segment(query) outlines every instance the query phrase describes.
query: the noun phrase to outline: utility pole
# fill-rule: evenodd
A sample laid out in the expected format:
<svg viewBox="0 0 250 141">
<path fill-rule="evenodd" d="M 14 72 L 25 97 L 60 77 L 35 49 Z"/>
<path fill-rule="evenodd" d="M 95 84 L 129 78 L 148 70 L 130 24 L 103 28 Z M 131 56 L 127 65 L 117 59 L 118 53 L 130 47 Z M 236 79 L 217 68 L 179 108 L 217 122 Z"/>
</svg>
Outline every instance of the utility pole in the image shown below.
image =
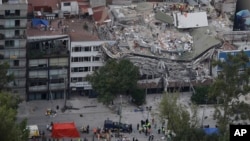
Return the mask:
<svg viewBox="0 0 250 141">
<path fill-rule="evenodd" d="M 64 68 L 65 75 L 64 76 L 64 108 L 66 111 L 66 94 L 67 82 L 66 83 L 67 79 L 67 69 Z"/>
<path fill-rule="evenodd" d="M 122 95 L 120 95 L 120 98 L 121 102 L 120 100 L 119 113 L 119 119 L 118 132 L 118 138 L 120 138 L 120 128 L 122 115 Z"/>
<path fill-rule="evenodd" d="M 205 98 L 206 103 L 203 109 L 202 119 L 201 124 L 202 129 L 204 126 L 203 127 L 204 117 L 205 111 L 207 104 L 208 99 L 207 98 L 207 94 L 206 96 L 206 100 Z"/>
</svg>

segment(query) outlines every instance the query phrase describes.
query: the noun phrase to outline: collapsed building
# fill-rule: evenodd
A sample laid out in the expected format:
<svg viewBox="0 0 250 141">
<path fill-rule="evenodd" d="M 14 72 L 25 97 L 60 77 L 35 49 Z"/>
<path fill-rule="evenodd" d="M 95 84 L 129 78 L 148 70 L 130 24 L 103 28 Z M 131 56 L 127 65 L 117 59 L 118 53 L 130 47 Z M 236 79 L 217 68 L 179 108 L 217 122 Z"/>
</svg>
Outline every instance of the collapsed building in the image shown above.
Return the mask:
<svg viewBox="0 0 250 141">
<path fill-rule="evenodd" d="M 101 38 L 117 40 L 115 44 L 104 44 L 102 47 L 103 52 L 110 58 L 119 59 L 128 59 L 139 67 L 141 76 L 142 76 L 138 83 L 139 86 L 146 89 L 148 93 L 160 92 L 164 90 L 172 90 L 189 88 L 189 90 L 193 90 L 193 86 L 202 85 L 207 85 L 211 83 L 213 79 L 213 68 L 210 61 L 214 58 L 218 48 L 222 47 L 224 45 L 223 32 L 229 29 L 228 22 L 221 20 L 216 11 L 209 3 L 203 4 L 202 7 L 184 3 L 168 3 L 170 2 L 152 3 L 146 2 L 144 3 L 132 4 L 124 6 L 113 5 L 109 6 L 112 23 L 98 26 L 97 30 Z M 223 26 L 223 31 L 220 31 Z"/>
</svg>

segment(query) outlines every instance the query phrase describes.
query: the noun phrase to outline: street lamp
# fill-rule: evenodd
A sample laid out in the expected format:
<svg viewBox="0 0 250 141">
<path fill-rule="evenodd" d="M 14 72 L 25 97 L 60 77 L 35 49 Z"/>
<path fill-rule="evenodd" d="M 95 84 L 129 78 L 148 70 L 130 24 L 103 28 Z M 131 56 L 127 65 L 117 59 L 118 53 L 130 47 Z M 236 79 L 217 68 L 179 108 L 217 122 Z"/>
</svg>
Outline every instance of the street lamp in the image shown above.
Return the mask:
<svg viewBox="0 0 250 141">
<path fill-rule="evenodd" d="M 208 99 L 207 98 L 207 94 L 205 100 L 206 101 L 205 105 L 203 109 L 202 117 L 201 126 L 203 128 L 204 117 L 205 107 L 206 109 Z"/>
<path fill-rule="evenodd" d="M 120 98 L 121 102 L 120 100 L 119 113 L 119 118 L 118 131 L 118 138 L 120 138 L 120 124 L 121 126 L 120 122 L 121 124 L 122 111 L 122 95 L 120 95 Z"/>
<path fill-rule="evenodd" d="M 63 68 L 65 69 L 63 69 L 65 73 L 64 78 L 64 108 L 66 111 L 66 95 L 67 81 L 67 69 Z"/>
</svg>

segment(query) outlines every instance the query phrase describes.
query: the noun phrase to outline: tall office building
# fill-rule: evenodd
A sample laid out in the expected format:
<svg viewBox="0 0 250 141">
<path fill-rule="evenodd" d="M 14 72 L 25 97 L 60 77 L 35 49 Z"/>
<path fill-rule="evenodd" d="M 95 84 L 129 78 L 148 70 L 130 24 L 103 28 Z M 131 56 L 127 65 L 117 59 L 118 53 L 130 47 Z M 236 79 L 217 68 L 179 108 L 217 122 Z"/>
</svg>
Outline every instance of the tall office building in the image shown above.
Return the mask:
<svg viewBox="0 0 250 141">
<path fill-rule="evenodd" d="M 27 14 L 27 0 L 0 0 L 0 63 L 7 62 L 9 63 L 10 67 L 8 71 L 9 74 L 14 74 L 14 79 L 15 80 L 8 84 L 8 86 L 11 90 L 14 93 L 18 94 L 25 99 L 26 72 L 26 36 Z"/>
</svg>

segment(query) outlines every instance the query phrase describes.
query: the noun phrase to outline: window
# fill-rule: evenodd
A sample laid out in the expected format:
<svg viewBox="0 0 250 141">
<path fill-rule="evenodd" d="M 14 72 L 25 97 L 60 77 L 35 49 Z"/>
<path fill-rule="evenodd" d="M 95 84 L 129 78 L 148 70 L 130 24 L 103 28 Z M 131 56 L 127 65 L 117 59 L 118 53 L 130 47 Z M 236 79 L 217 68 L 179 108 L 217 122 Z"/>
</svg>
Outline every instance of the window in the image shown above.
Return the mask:
<svg viewBox="0 0 250 141">
<path fill-rule="evenodd" d="M 86 62 L 90 62 L 91 61 L 91 57 L 83 57 L 83 61 Z"/>
<path fill-rule="evenodd" d="M 153 75 L 148 75 L 148 79 L 153 79 Z"/>
<path fill-rule="evenodd" d="M 75 83 L 76 82 L 83 82 L 85 80 L 84 77 L 73 77 L 72 79 L 71 77 L 71 82 Z"/>
<path fill-rule="evenodd" d="M 14 40 L 5 40 L 5 46 L 10 47 L 14 46 Z"/>
<path fill-rule="evenodd" d="M 63 3 L 63 6 L 71 6 L 71 3 L 70 2 L 67 2 Z"/>
<path fill-rule="evenodd" d="M 90 67 L 73 67 L 75 68 L 71 68 L 71 72 L 89 72 L 90 71 Z"/>
<path fill-rule="evenodd" d="M 15 30 L 15 36 L 19 36 L 20 35 L 20 31 L 19 30 Z"/>
<path fill-rule="evenodd" d="M 64 83 L 64 78 L 59 78 L 61 79 L 51 79 L 50 82 L 51 84 L 60 83 Z"/>
<path fill-rule="evenodd" d="M 20 16 L 20 10 L 15 10 L 15 15 Z"/>
<path fill-rule="evenodd" d="M 45 82 L 32 82 L 31 81 L 30 86 L 36 86 L 47 85 L 47 83 Z"/>
<path fill-rule="evenodd" d="M 71 62 L 90 62 L 91 61 L 91 57 L 72 57 L 71 60 Z"/>
<path fill-rule="evenodd" d="M 77 82 L 77 77 L 73 77 L 72 79 L 71 77 L 71 82 Z"/>
<path fill-rule="evenodd" d="M 100 57 L 93 57 L 93 61 L 100 61 Z"/>
<path fill-rule="evenodd" d="M 79 72 L 83 72 L 83 67 L 79 67 Z"/>
<path fill-rule="evenodd" d="M 5 16 L 9 16 L 10 14 L 10 10 L 5 10 Z"/>
<path fill-rule="evenodd" d="M 78 72 L 78 67 L 73 67 L 75 68 L 71 68 L 71 72 Z"/>
<path fill-rule="evenodd" d="M 78 62 L 78 57 L 72 57 L 71 62 Z"/>
<path fill-rule="evenodd" d="M 20 26 L 20 20 L 15 20 L 15 26 Z"/>
<path fill-rule="evenodd" d="M 81 47 L 74 47 L 73 50 L 73 52 L 80 52 L 81 51 Z"/>
<path fill-rule="evenodd" d="M 83 62 L 83 57 L 78 57 L 78 61 L 81 62 Z"/>
<path fill-rule="evenodd" d="M 91 51 L 91 47 L 84 47 L 84 51 Z"/>
<path fill-rule="evenodd" d="M 43 68 L 47 67 L 47 64 L 39 64 L 38 67 Z"/>
<path fill-rule="evenodd" d="M 13 63 L 14 66 L 19 66 L 19 60 L 14 60 Z"/>
<path fill-rule="evenodd" d="M 100 50 L 100 46 L 94 46 L 93 49 L 93 51 L 99 51 Z"/>
<path fill-rule="evenodd" d="M 90 71 L 90 67 L 83 67 L 83 71 L 85 72 L 89 72 Z"/>
</svg>

